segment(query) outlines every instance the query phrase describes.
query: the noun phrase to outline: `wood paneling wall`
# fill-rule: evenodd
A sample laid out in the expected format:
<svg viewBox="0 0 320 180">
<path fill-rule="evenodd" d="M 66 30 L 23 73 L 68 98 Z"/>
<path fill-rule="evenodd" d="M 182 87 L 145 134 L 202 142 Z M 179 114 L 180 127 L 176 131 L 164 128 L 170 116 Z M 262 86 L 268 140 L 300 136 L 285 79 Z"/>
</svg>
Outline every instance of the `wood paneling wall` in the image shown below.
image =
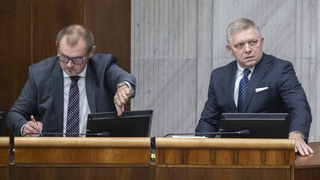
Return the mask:
<svg viewBox="0 0 320 180">
<path fill-rule="evenodd" d="M 95 36 L 95 43 L 97 47 L 96 53 L 110 53 L 115 54 L 118 59 L 120 66 L 130 73 L 130 12 L 131 0 L 96 0 L 92 1 L 88 0 L 12 0 L 0 0 L 0 53 L 0 110 L 8 112 L 20 93 L 28 77 L 28 66 L 40 61 L 45 58 L 53 56 L 57 54 L 56 45 L 55 46 L 56 36 L 61 28 L 69 24 L 83 24 L 90 28 Z M 130 103 L 127 104 L 126 109 L 130 108 Z"/>
</svg>

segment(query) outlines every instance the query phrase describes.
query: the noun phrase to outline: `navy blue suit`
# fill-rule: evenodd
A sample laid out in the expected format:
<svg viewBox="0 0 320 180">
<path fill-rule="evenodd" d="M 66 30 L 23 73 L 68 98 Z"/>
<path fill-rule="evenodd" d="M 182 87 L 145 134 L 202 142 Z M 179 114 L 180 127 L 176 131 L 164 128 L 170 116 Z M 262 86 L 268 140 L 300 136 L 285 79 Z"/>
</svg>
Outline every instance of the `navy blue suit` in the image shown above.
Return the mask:
<svg viewBox="0 0 320 180">
<path fill-rule="evenodd" d="M 304 91 L 296 76 L 292 63 L 282 60 L 270 55 L 263 54 L 260 62 L 256 65 L 250 80 L 245 99 L 243 110 L 244 113 L 281 113 L 286 112 L 290 113 L 291 121 L 289 132 L 298 131 L 308 138 L 310 126 L 312 120 L 311 111 Z M 234 93 L 235 79 L 237 67 L 237 63 L 235 59 L 234 61 L 225 66 L 213 70 L 211 74 L 208 94 L 208 98 L 206 102 L 198 124 L 196 128 L 196 132 L 214 132 L 218 131 L 220 124 L 220 113 L 237 113 L 238 111 L 234 101 Z M 264 88 L 265 90 L 256 92 L 256 88 Z"/>
<path fill-rule="evenodd" d="M 62 133 L 63 129 L 63 99 L 64 95 L 63 80 L 63 72 L 60 66 L 57 55 L 41 61 L 29 67 L 29 77 L 20 95 L 8 113 L 7 118 L 7 125 L 13 131 L 15 135 L 20 135 L 20 130 L 23 125 L 29 121 L 31 115 L 38 115 L 38 119 L 43 123 L 43 132 L 57 132 Z M 101 112 L 116 111 L 114 100 L 114 96 L 117 90 L 117 84 L 126 81 L 130 83 L 133 89 L 135 89 L 136 81 L 134 76 L 121 69 L 117 64 L 117 60 L 115 56 L 111 54 L 97 54 L 92 56 L 88 62 L 85 80 L 87 97 L 90 110 L 92 113 L 97 112 Z"/>
</svg>

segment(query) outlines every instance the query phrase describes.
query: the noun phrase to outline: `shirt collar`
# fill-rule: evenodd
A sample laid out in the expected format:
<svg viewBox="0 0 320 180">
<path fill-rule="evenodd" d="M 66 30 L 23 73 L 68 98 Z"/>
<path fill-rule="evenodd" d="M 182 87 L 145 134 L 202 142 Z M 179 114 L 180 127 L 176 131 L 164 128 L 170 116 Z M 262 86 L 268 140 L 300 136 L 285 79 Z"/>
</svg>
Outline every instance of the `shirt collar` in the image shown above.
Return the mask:
<svg viewBox="0 0 320 180">
<path fill-rule="evenodd" d="M 82 72 L 78 74 L 78 76 L 83 77 L 85 77 L 86 73 L 87 65 L 86 65 Z M 63 73 L 64 78 L 69 77 L 71 76 L 66 73 L 65 72 L 64 70 Z"/>
<path fill-rule="evenodd" d="M 238 62 L 237 64 L 237 69 L 236 76 L 239 76 L 243 73 L 244 69 L 245 68 L 242 68 L 239 64 Z M 255 68 L 255 66 L 249 69 L 251 71 L 251 75 L 252 74 Z"/>
</svg>

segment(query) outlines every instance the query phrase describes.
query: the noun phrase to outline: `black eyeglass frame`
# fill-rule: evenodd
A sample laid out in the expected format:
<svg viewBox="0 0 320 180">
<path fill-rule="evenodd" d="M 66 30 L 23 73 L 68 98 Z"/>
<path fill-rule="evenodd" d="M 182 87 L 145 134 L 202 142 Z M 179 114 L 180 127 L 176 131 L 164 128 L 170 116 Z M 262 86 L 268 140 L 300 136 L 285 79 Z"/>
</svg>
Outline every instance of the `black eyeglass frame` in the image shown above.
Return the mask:
<svg viewBox="0 0 320 180">
<path fill-rule="evenodd" d="M 65 63 L 67 63 L 71 60 L 73 64 L 78 65 L 82 65 L 84 60 L 85 60 L 86 56 L 88 55 L 91 50 L 91 47 L 87 52 L 83 57 L 84 58 L 75 57 L 71 58 L 73 57 L 64 56 L 60 56 L 59 53 L 59 48 L 58 50 L 58 54 L 57 56 L 60 62 Z M 61 58 L 66 60 L 65 61 L 61 60 Z"/>
</svg>

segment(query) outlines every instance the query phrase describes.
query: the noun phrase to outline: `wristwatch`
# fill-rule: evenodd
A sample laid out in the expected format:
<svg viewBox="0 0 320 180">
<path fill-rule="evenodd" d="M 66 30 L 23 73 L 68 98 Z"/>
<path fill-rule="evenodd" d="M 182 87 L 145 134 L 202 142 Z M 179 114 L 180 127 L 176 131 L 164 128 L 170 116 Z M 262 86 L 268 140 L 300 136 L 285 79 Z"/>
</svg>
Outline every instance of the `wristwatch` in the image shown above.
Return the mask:
<svg viewBox="0 0 320 180">
<path fill-rule="evenodd" d="M 117 83 L 117 88 L 119 88 L 125 85 L 128 87 L 129 87 L 127 83 L 126 82 L 122 82 L 118 84 Z"/>
</svg>

